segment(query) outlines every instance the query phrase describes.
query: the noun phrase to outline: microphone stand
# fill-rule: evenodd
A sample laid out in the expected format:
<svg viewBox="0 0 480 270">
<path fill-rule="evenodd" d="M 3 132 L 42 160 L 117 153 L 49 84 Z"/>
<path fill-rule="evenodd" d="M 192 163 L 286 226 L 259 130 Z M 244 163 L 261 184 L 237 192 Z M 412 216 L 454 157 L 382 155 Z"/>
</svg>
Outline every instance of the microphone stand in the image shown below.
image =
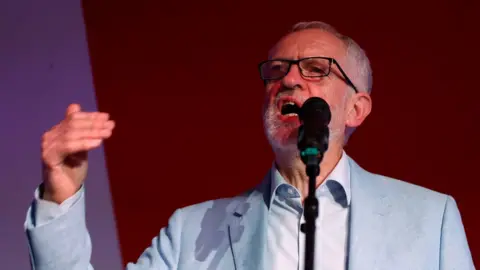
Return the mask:
<svg viewBox="0 0 480 270">
<path fill-rule="evenodd" d="M 302 232 L 306 234 L 305 251 L 305 270 L 314 270 L 315 250 L 315 233 L 316 227 L 315 223 L 318 216 L 318 210 L 319 202 L 315 195 L 316 185 L 316 179 L 320 172 L 320 167 L 319 165 L 323 158 L 324 152 L 327 150 L 328 144 L 327 145 L 329 133 L 328 128 L 323 134 L 323 147 L 319 147 L 311 146 L 306 148 L 300 152 L 301 158 L 306 166 L 306 173 L 309 179 L 308 190 L 308 194 L 304 202 L 304 214 L 305 222 L 301 228 Z"/>
</svg>

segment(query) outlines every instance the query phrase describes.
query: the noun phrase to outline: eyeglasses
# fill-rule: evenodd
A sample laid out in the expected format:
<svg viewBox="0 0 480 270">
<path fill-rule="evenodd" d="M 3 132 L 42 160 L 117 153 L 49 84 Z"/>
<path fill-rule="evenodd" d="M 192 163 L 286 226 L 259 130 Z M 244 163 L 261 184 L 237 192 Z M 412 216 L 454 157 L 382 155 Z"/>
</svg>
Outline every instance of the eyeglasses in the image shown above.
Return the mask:
<svg viewBox="0 0 480 270">
<path fill-rule="evenodd" d="M 332 63 L 336 65 L 348 85 L 352 87 L 357 94 L 359 92 L 355 86 L 334 58 L 326 57 L 309 57 L 296 60 L 280 59 L 274 59 L 261 62 L 258 66 L 262 80 L 277 80 L 282 78 L 288 74 L 292 65 L 297 64 L 301 72 L 302 76 L 309 78 L 318 78 L 330 75 Z"/>
</svg>

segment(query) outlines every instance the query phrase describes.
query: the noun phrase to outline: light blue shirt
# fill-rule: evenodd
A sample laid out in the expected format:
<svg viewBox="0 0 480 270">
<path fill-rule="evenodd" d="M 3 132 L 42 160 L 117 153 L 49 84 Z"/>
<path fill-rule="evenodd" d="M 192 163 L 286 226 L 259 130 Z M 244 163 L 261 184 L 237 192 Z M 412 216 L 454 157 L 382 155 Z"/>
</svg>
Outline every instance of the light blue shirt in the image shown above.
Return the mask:
<svg viewBox="0 0 480 270">
<path fill-rule="evenodd" d="M 348 232 L 348 216 L 350 201 L 350 170 L 346 154 L 344 153 L 334 169 L 322 184 L 316 189 L 316 195 L 319 202 L 319 215 L 316 221 L 315 269 L 324 270 L 336 270 L 345 269 Z M 303 208 L 299 189 L 287 183 L 274 166 L 272 175 L 271 196 L 268 218 L 267 253 L 272 269 L 299 270 L 304 270 L 305 234 L 300 231 L 300 225 L 305 222 L 303 215 Z"/>
</svg>

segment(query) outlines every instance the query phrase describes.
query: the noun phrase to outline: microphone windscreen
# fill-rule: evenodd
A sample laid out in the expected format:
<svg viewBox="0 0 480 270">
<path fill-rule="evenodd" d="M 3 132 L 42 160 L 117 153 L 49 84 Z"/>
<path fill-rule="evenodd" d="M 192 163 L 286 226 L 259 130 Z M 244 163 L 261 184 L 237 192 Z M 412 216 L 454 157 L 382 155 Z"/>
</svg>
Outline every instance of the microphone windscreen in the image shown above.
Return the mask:
<svg viewBox="0 0 480 270">
<path fill-rule="evenodd" d="M 328 104 L 324 99 L 317 97 L 312 97 L 307 99 L 300 109 L 299 113 L 299 117 L 300 121 L 304 122 L 315 123 L 314 125 L 325 125 L 325 126 L 329 124 L 331 120 L 331 115 L 330 108 Z"/>
</svg>

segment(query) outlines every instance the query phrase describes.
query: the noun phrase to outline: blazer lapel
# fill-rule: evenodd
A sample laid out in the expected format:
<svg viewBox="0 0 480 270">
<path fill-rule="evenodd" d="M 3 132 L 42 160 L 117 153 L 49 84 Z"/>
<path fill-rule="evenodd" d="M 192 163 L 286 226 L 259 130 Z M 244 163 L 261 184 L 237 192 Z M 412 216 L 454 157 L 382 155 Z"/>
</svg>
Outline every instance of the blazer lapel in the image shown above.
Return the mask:
<svg viewBox="0 0 480 270">
<path fill-rule="evenodd" d="M 269 269 L 264 264 L 264 252 L 266 245 L 266 233 L 267 227 L 268 207 L 270 184 L 270 171 L 259 186 L 246 194 L 243 201 L 238 204 L 232 215 L 230 224 L 228 226 L 229 239 L 231 246 L 236 270 L 257 270 Z"/>
<path fill-rule="evenodd" d="M 367 269 L 371 270 L 378 269 L 385 269 L 389 267 L 384 260 L 389 256 L 386 252 L 386 243 L 383 238 L 390 226 L 395 226 L 388 217 L 391 210 L 391 205 L 390 198 L 382 192 L 382 187 L 375 184 L 371 183 L 372 175 L 363 169 L 355 162 L 351 159 L 349 159 L 351 170 L 351 191 L 352 197 L 351 201 L 348 264 L 348 270 Z"/>
</svg>

